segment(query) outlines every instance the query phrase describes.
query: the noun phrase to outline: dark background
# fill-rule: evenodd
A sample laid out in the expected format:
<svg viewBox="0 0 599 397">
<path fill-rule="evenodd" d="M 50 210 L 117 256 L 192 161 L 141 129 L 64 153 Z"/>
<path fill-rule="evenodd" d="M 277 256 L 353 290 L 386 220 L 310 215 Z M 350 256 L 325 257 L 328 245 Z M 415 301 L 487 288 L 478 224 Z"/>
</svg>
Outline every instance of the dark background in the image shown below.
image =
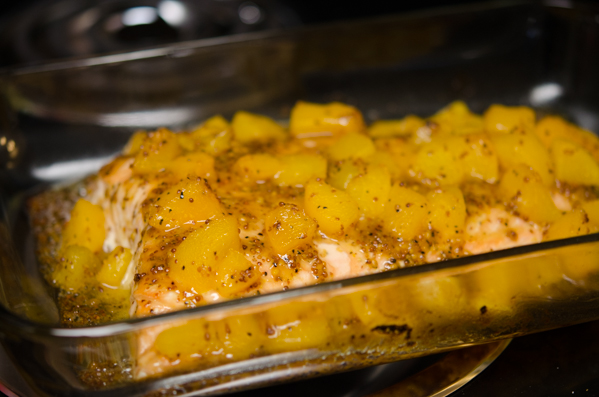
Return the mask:
<svg viewBox="0 0 599 397">
<path fill-rule="evenodd" d="M 306 23 L 316 23 L 342 19 L 355 18 L 409 11 L 413 10 L 457 4 L 464 4 L 482 2 L 479 0 L 457 0 L 450 1 L 428 0 L 384 1 L 380 0 L 368 1 L 360 1 L 324 0 L 319 1 L 313 0 L 279 0 L 279 2 L 285 4 L 298 11 L 302 20 Z M 0 16 L 11 15 L 9 14 L 18 13 L 31 7 L 35 7 L 41 0 L 21 0 L 19 1 L 2 1 L 0 5 Z"/>
<path fill-rule="evenodd" d="M 432 8 L 480 2 L 476 0 L 457 0 L 450 1 L 428 0 L 388 1 L 376 0 L 372 1 L 312 0 L 252 0 L 259 5 L 266 5 L 266 20 L 251 26 L 244 26 L 237 21 L 237 26 L 222 26 L 222 21 L 214 23 L 215 14 L 222 14 L 227 7 L 235 14 L 235 10 L 241 5 L 253 2 L 244 0 L 179 0 L 191 4 L 193 8 L 208 10 L 207 15 L 194 33 L 169 30 L 168 24 L 162 21 L 151 26 L 138 27 L 124 30 L 118 40 L 120 45 L 107 50 L 106 43 L 87 53 L 81 53 L 80 56 L 150 47 L 176 41 L 206 38 L 250 31 L 259 31 L 277 28 L 291 28 L 303 25 L 312 25 L 336 21 L 392 14 Z M 63 9 L 60 12 L 86 4 L 95 4 L 104 5 L 117 3 L 125 7 L 156 4 L 156 0 L 43 0 L 31 0 L 9 1 L 0 1 L 0 67 L 34 63 L 51 59 L 70 57 L 69 46 L 67 22 L 72 22 L 73 18 L 56 19 L 57 7 L 51 7 L 59 3 Z M 15 45 L 24 48 L 23 43 L 35 48 L 36 58 L 26 59 L 22 56 L 16 55 Z M 102 36 L 97 26 L 84 33 L 89 36 Z"/>
</svg>

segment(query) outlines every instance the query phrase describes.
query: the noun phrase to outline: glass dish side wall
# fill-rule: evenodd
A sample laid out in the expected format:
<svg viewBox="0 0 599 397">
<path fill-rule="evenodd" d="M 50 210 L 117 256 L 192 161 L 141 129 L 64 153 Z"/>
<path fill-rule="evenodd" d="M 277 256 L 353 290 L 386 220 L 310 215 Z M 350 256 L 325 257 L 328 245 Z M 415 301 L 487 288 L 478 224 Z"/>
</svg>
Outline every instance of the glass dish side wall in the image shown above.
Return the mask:
<svg viewBox="0 0 599 397">
<path fill-rule="evenodd" d="M 293 378 L 337 371 L 340 365 L 348 369 L 447 350 L 457 346 L 481 343 L 553 327 L 558 323 L 567 323 L 582 315 L 596 317 L 597 278 L 599 245 L 592 243 L 516 255 L 517 251 L 498 255 L 487 255 L 484 262 L 460 266 L 431 266 L 422 273 L 400 277 L 390 274 L 388 280 L 343 282 L 344 287 L 238 310 L 229 310 L 225 319 L 218 310 L 194 320 L 187 319 L 169 328 L 159 325 L 157 331 L 151 327 L 138 332 L 139 353 L 135 377 L 142 379 L 150 374 L 143 361 L 148 352 L 158 352 L 169 358 L 161 370 L 178 374 L 199 370 L 205 362 L 207 352 L 211 352 L 209 368 L 191 375 L 180 375 L 178 386 L 208 393 L 259 382 L 258 374 L 266 374 L 278 370 L 278 376 Z M 264 344 L 264 357 L 247 357 L 247 344 Z M 270 330 L 265 334 L 248 337 L 235 331 L 252 332 L 260 329 Z M 252 368 L 252 377 L 248 377 L 244 368 Z M 574 252 L 577 258 L 575 265 L 571 259 Z M 233 364 L 240 357 L 244 362 Z"/>
<path fill-rule="evenodd" d="M 10 109 L 2 118 L 17 120 L 14 128 L 27 140 L 20 159 L 3 179 L 4 190 L 10 193 L 43 181 L 51 182 L 77 176 L 80 170 L 90 172 L 122 145 L 132 130 L 163 124 L 175 127 L 199 121 L 211 112 L 229 113 L 242 106 L 283 118 L 296 98 L 320 101 L 341 100 L 357 105 L 371 119 L 402 116 L 408 113 L 429 114 L 454 99 L 464 99 L 477 112 L 494 102 L 529 105 L 568 116 L 587 127 L 597 126 L 597 55 L 592 51 L 599 29 L 586 10 L 491 4 L 487 6 L 319 28 L 276 35 L 247 38 L 248 43 L 197 44 L 11 72 L 2 77 Z M 552 328 L 597 318 L 597 247 L 592 237 L 575 240 L 573 246 L 524 254 L 528 249 L 503 252 L 503 259 L 486 256 L 469 258 L 473 263 L 454 262 L 426 266 L 188 311 L 89 329 L 73 330 L 53 328 L 18 317 L 3 309 L 2 333 L 11 355 L 42 393 L 79 395 L 100 394 L 143 395 L 157 389 L 207 393 L 363 366 Z M 218 336 L 229 319 L 241 316 L 245 322 L 271 327 L 275 335 L 286 320 L 279 315 L 290 311 L 301 320 L 291 331 L 301 335 L 280 351 L 275 346 L 250 359 L 238 351 L 215 357 L 212 370 L 197 365 L 191 357 L 173 366 L 172 354 L 195 355 L 206 351 L 201 342 L 188 351 L 177 351 L 178 346 L 160 346 L 147 335 L 172 332 L 183 340 L 201 326 Z M 144 373 L 130 357 L 142 357 L 143 351 L 158 351 L 170 361 L 161 374 Z M 111 364 L 113 377 L 119 377 L 112 386 L 88 381 Z M 302 321 L 307 311 L 320 313 L 309 328 L 322 330 L 316 335 L 302 334 Z M 179 84 L 152 85 L 162 79 L 178 79 Z M 558 95 L 534 95 L 551 86 Z M 199 73 L 212 64 L 219 74 Z M 213 384 L 218 379 L 228 381 L 220 390 Z M 36 276 L 30 265 L 25 271 Z"/>
<path fill-rule="evenodd" d="M 10 330 L 4 330 L 7 346 L 27 373 L 36 375 L 35 384 L 48 394 L 103 395 L 141 396 L 152 392 L 202 395 L 228 392 L 288 380 L 297 379 L 446 351 L 457 347 L 488 342 L 599 318 L 599 234 L 533 246 L 523 247 L 447 262 L 397 270 L 385 273 L 203 307 L 198 309 L 103 326 L 77 329 L 54 329 L 32 326 L 26 336 L 15 332 L 26 327 L 26 322 L 12 320 Z M 257 345 L 262 349 L 254 355 Z"/>
</svg>

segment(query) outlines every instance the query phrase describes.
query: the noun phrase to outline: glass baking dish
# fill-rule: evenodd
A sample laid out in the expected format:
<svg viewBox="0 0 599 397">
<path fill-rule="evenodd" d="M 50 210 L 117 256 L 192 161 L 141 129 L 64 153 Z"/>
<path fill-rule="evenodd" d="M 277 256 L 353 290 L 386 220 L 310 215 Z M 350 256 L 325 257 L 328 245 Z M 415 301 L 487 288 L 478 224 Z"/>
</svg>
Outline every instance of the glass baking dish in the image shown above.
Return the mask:
<svg viewBox="0 0 599 397">
<path fill-rule="evenodd" d="M 49 185 L 71 181 L 96 170 L 120 149 L 134 130 L 166 126 L 175 129 L 186 128 L 217 112 L 227 116 L 242 108 L 284 120 L 297 99 L 319 102 L 338 100 L 357 106 L 369 121 L 409 114 L 429 115 L 453 100 L 462 99 L 477 113 L 493 103 L 531 105 L 540 113 L 558 113 L 592 131 L 599 131 L 599 7 L 569 2 L 505 2 L 452 8 L 294 30 L 218 38 L 120 54 L 15 68 L 2 72 L 0 102 L 2 194 L 6 209 L 0 231 L 0 337 L 15 365 L 39 395 L 101 396 L 182 395 L 217 394 L 431 354 L 582 322 L 599 319 L 599 238 L 597 234 L 523 247 L 216 304 L 184 311 L 84 328 L 60 328 L 52 290 L 45 285 L 37 269 L 33 240 L 22 204 L 24 198 Z M 239 360 L 222 355 L 212 360 L 195 361 L 192 357 L 206 330 L 217 333 L 234 322 L 244 327 L 261 327 L 264 314 L 286 316 L 298 331 L 270 354 Z M 187 355 L 159 373 L 144 363 L 161 333 L 189 346 Z"/>
</svg>

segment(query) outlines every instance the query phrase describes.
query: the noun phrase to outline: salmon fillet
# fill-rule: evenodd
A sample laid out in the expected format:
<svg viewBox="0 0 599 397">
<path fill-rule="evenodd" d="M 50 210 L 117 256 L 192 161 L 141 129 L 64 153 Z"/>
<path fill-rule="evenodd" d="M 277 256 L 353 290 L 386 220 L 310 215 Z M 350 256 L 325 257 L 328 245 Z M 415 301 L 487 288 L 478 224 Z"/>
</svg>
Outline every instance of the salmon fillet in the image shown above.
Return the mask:
<svg viewBox="0 0 599 397">
<path fill-rule="evenodd" d="M 322 234 L 316 237 L 301 255 L 285 258 L 262 255 L 260 249 L 266 242 L 264 218 L 268 212 L 282 200 L 296 201 L 298 192 L 285 188 L 257 203 L 243 195 L 226 195 L 236 183 L 233 176 L 228 176 L 212 186 L 227 208 L 239 221 L 239 238 L 244 244 L 244 253 L 261 275 L 261 281 L 244 292 L 240 296 L 266 293 L 379 272 L 396 268 L 421 264 L 542 242 L 544 226 L 514 215 L 500 200 L 487 200 L 481 205 L 481 196 L 465 195 L 467 214 L 463 239 L 450 247 L 426 235 L 412 242 L 400 242 L 384 233 L 371 235 L 358 231 L 343 238 L 330 238 Z M 187 230 L 176 237 L 171 234 L 158 232 L 144 220 L 143 209 L 151 197 L 156 195 L 156 187 L 162 183 L 160 178 L 133 176 L 130 167 L 132 159 L 124 160 L 119 158 L 102 173 L 88 182 L 86 199 L 103 208 L 106 219 L 106 238 L 103 251 L 110 252 L 118 246 L 129 248 L 134 254 L 123 283 L 132 286 L 132 301 L 129 315 L 136 317 L 162 313 L 224 300 L 215 290 L 194 296 L 176 287 L 168 274 L 168 253 L 192 230 Z M 287 268 L 291 265 L 293 270 L 282 277 L 273 274 L 277 260 Z M 556 192 L 555 196 L 562 203 L 568 199 Z M 251 214 L 240 209 L 248 208 L 248 202 L 252 202 Z M 376 230 L 377 226 L 368 225 Z"/>
<path fill-rule="evenodd" d="M 238 113 L 230 124 L 217 116 L 193 131 L 176 134 L 165 129 L 135 134 L 124 152 L 94 175 L 74 187 L 46 192 L 30 200 L 30 210 L 46 278 L 62 290 L 63 323 L 70 326 L 100 323 L 126 317 L 143 317 L 205 305 L 229 299 L 251 296 L 537 243 L 545 239 L 566 237 L 555 231 L 568 225 L 570 236 L 598 230 L 588 203 L 597 198 L 591 187 L 554 179 L 553 161 L 532 128 L 517 117 L 528 118 L 528 111 L 517 110 L 511 117 L 519 122 L 504 136 L 489 130 L 482 118 L 454 104 L 426 121 L 414 116 L 392 123 L 371 126 L 367 133 L 361 117 L 355 108 L 332 105 L 311 105 L 292 114 L 289 132 L 270 119 L 244 112 Z M 83 221 L 68 213 L 80 197 L 101 209 L 104 225 L 102 249 L 92 253 L 104 268 L 112 269 L 109 254 L 126 248 L 131 254 L 115 287 L 98 282 L 93 263 L 86 264 L 90 278 L 85 284 L 88 294 L 72 292 L 84 287 L 66 284 L 58 273 L 70 247 L 86 243 L 83 237 L 94 232 L 84 228 L 68 245 L 60 235 L 72 224 Z M 142 378 L 160 373 L 174 362 L 153 348 L 161 329 L 157 327 L 139 336 L 136 377 Z M 82 320 L 72 314 L 84 298 L 113 290 L 127 291 L 128 300 L 120 302 L 120 312 L 101 299 L 97 309 Z M 538 151 L 536 160 L 517 159 L 520 144 Z"/>
<path fill-rule="evenodd" d="M 106 232 L 102 252 L 109 253 L 119 246 L 131 250 L 132 257 L 120 285 L 131 290 L 130 316 L 145 316 L 202 305 L 230 298 L 213 289 L 198 292 L 180 284 L 168 271 L 174 266 L 173 251 L 199 226 L 192 221 L 168 230 L 152 226 L 149 221 L 149 207 L 159 207 L 156 200 L 169 188 L 196 178 L 218 199 L 222 213 L 233 217 L 238 225 L 242 252 L 252 267 L 257 280 L 231 297 L 256 295 L 372 273 L 541 242 L 550 223 L 533 219 L 514 208 L 514 202 L 501 197 L 494 182 L 500 174 L 495 154 L 487 145 L 481 161 L 495 164 L 495 168 L 470 162 L 462 182 L 464 215 L 456 236 L 440 236 L 432 222 L 413 236 L 404 239 L 401 233 L 386 226 L 382 215 L 374 216 L 364 209 L 355 217 L 350 229 L 340 233 L 326 233 L 322 227 L 300 249 L 274 253 L 265 221 L 269 213 L 283 203 L 305 210 L 304 186 L 308 179 L 320 176 L 309 170 L 308 177 L 293 186 L 278 179 L 283 170 L 262 177 L 251 174 L 261 167 L 275 167 L 287 158 L 304 155 L 328 159 L 328 184 L 350 167 L 349 180 L 368 176 L 372 164 L 386 166 L 388 180 L 422 194 L 444 189 L 446 174 L 432 175 L 407 150 L 415 150 L 435 143 L 434 136 L 450 126 L 460 105 L 453 104 L 424 124 L 412 116 L 384 128 L 406 128 L 407 122 L 415 124 L 411 130 L 396 132 L 399 136 L 388 138 L 380 125 L 373 125 L 370 131 L 375 137 L 383 133 L 371 150 L 370 158 L 359 153 L 361 145 L 372 145 L 371 140 L 353 142 L 354 148 L 335 148 L 340 135 L 331 133 L 309 134 L 310 138 L 281 139 L 275 135 L 284 131 L 274 123 L 261 125 L 268 139 L 252 137 L 248 142 L 231 141 L 231 129 L 240 137 L 243 129 L 248 127 L 234 121 L 232 126 L 217 116 L 194 131 L 178 135 L 167 130 L 136 134 L 123 153 L 98 173 L 67 193 L 54 193 L 34 199 L 31 207 L 35 222 L 39 223 L 36 233 L 40 239 L 40 251 L 46 263 L 59 256 L 60 224 L 69 218 L 68 210 L 77 196 L 73 191 L 84 192 L 84 198 L 103 209 Z M 589 191 L 556 186 L 549 190 L 556 211 L 570 211 Z M 327 131 L 346 128 L 361 129 L 361 114 L 348 106 L 339 118 L 322 118 L 329 124 Z M 195 151 L 213 149 L 227 136 L 226 147 L 215 157 L 204 154 L 199 161 Z M 59 213 L 41 209 L 57 195 L 61 196 L 63 211 Z M 262 124 L 265 118 L 241 112 L 252 123 Z M 268 156 L 266 165 L 257 165 L 255 155 Z M 474 135 L 484 145 L 491 144 L 486 135 Z M 474 142 L 456 149 L 479 150 Z M 187 160 L 194 164 L 191 168 L 179 161 L 189 153 Z M 47 238 L 49 225 L 54 224 L 54 238 Z M 323 106 L 330 111 L 341 111 L 333 104 Z M 295 166 L 295 177 L 305 171 Z M 349 149 L 349 155 L 334 153 Z M 479 122 L 472 113 L 470 123 Z M 292 120 L 290 130 L 300 122 Z M 444 145 L 456 144 L 443 139 Z"/>
</svg>

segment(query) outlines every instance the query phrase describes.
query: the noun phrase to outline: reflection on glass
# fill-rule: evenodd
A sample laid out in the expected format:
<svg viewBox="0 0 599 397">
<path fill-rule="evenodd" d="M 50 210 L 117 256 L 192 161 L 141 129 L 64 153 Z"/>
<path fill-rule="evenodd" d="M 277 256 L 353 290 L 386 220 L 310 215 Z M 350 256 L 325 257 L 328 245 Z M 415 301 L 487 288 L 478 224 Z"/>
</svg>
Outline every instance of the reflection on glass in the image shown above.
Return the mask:
<svg viewBox="0 0 599 397">
<path fill-rule="evenodd" d="M 160 2 L 158 6 L 158 12 L 161 18 L 171 25 L 175 26 L 179 26 L 183 24 L 186 18 L 187 11 L 185 7 L 181 2 L 173 0 L 165 0 Z"/>
<path fill-rule="evenodd" d="M 249 25 L 255 24 L 259 22 L 262 18 L 262 14 L 260 8 L 254 3 L 249 2 L 241 5 L 239 9 L 239 17 L 242 22 Z"/>
<path fill-rule="evenodd" d="M 123 12 L 122 17 L 122 23 L 126 26 L 134 26 L 141 25 L 150 24 L 154 22 L 158 19 L 158 14 L 156 8 L 152 7 L 135 7 L 127 10 Z"/>
<path fill-rule="evenodd" d="M 556 99 L 562 95 L 563 91 L 563 87 L 556 83 L 548 82 L 534 87 L 531 91 L 529 100 L 533 106 L 540 106 L 552 101 Z"/>
</svg>

